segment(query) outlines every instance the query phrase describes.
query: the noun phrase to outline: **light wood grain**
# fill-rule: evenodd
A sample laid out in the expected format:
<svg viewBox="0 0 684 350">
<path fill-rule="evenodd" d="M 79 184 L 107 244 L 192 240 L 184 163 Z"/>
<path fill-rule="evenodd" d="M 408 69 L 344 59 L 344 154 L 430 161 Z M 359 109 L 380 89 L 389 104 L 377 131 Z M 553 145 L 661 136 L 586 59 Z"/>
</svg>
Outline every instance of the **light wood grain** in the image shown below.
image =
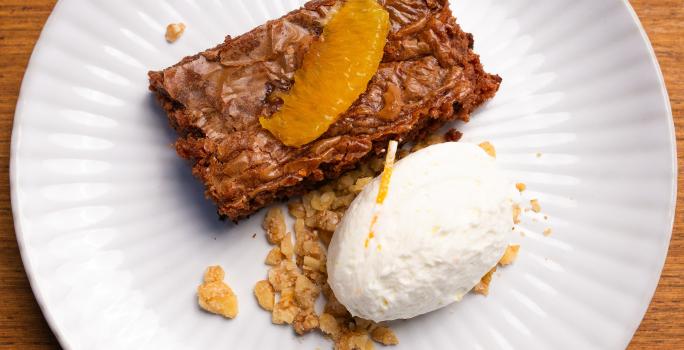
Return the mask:
<svg viewBox="0 0 684 350">
<path fill-rule="evenodd" d="M 0 349 L 61 349 L 47 325 L 33 296 L 21 262 L 13 228 L 9 195 L 8 172 L 10 136 L 15 105 L 21 80 L 30 54 L 41 29 L 54 4 L 55 0 L 1 0 L 0 5 Z M 668 256 L 656 294 L 643 321 L 632 342 L 629 349 L 684 349 L 684 213 L 678 200 L 674 232 Z M 684 7 L 683 0 L 631 0 L 653 44 L 666 80 L 672 104 L 678 143 L 678 162 L 681 170 L 684 157 L 682 142 L 684 138 Z M 683 198 L 684 187 L 680 177 L 678 198 Z"/>
</svg>

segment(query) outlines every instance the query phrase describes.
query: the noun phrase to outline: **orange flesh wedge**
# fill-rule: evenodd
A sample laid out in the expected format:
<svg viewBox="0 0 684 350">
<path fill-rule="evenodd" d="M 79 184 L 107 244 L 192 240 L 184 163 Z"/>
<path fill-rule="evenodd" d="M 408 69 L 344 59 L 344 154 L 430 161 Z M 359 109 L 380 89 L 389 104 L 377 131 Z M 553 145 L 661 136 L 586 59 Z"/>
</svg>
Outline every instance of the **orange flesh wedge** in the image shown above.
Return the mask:
<svg viewBox="0 0 684 350">
<path fill-rule="evenodd" d="M 301 67 L 295 72 L 293 88 L 288 92 L 276 95 L 284 101 L 282 107 L 269 118 L 261 117 L 260 124 L 286 145 L 298 147 L 313 141 L 325 132 L 329 127 L 366 89 L 369 82 L 377 70 L 382 58 L 389 29 L 389 15 L 385 9 L 374 0 L 348 0 L 332 17 L 324 27 L 321 39 L 313 43 L 305 55 Z"/>
</svg>

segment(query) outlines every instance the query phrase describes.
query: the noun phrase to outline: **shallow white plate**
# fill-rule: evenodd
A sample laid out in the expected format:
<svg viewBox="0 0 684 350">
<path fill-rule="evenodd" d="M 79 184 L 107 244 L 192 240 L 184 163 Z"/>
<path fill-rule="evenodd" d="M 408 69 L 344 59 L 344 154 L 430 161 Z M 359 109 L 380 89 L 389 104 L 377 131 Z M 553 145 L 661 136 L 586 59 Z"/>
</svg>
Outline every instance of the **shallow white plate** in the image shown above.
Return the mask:
<svg viewBox="0 0 684 350">
<path fill-rule="evenodd" d="M 192 178 L 189 167 L 173 153 L 173 134 L 147 88 L 146 71 L 171 65 L 184 56 L 215 45 L 227 34 L 236 35 L 298 6 L 299 1 L 245 0 L 203 1 L 65 1 L 59 2 L 44 29 L 27 70 L 15 118 L 11 160 L 12 201 L 17 235 L 34 292 L 60 342 L 68 349 L 326 349 L 329 343 L 316 334 L 296 338 L 290 328 L 271 325 L 269 314 L 259 309 L 252 296 L 252 284 L 265 276 L 264 257 L 268 248 L 259 226 L 263 212 L 238 225 L 218 221 L 212 204 L 204 199 L 201 185 Z M 466 141 L 491 140 L 497 148 L 500 162 L 515 180 L 527 183 L 526 199 L 539 198 L 544 213 L 527 212 L 515 238 L 523 245 L 518 262 L 496 274 L 489 297 L 468 296 L 463 302 L 419 318 L 394 324 L 401 343 L 396 349 L 618 349 L 626 346 L 640 321 L 654 292 L 667 250 L 673 217 L 676 173 L 673 126 L 666 92 L 653 52 L 630 6 L 619 0 L 494 1 L 454 0 L 453 9 L 464 30 L 472 32 L 487 70 L 501 75 L 504 81 L 496 98 L 478 111 L 464 128 Z M 198 310 L 194 293 L 206 265 L 222 264 L 240 300 L 240 316 L 231 322 Z M 172 46 L 164 41 L 165 24 L 181 21 L 187 24 L 186 34 Z M 548 226 L 554 231 L 549 238 L 541 234 Z"/>
</svg>

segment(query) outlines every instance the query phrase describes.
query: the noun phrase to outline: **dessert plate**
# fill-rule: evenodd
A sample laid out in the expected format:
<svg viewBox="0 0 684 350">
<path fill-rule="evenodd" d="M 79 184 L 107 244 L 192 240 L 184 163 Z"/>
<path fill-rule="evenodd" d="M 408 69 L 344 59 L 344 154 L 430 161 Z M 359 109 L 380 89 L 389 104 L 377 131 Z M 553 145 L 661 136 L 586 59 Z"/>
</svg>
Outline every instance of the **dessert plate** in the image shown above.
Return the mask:
<svg viewBox="0 0 684 350">
<path fill-rule="evenodd" d="M 16 233 L 34 293 L 59 341 L 66 349 L 329 349 L 329 342 L 316 334 L 296 338 L 290 328 L 270 325 L 270 314 L 259 309 L 252 294 L 253 284 L 266 275 L 263 259 L 268 249 L 260 227 L 263 211 L 238 225 L 217 220 L 214 206 L 203 198 L 202 188 L 170 145 L 175 137 L 147 88 L 147 71 L 168 66 L 184 56 L 221 42 L 225 34 L 236 35 L 299 6 L 302 1 L 238 0 L 63 1 L 58 2 L 37 44 L 25 76 L 15 116 L 11 155 L 11 190 Z M 527 212 L 513 239 L 522 245 L 519 260 L 496 274 L 488 297 L 469 295 L 460 303 L 417 318 L 391 324 L 400 339 L 399 349 L 622 349 L 628 344 L 652 297 L 667 252 L 675 206 L 676 170 L 673 125 L 667 94 L 653 51 L 629 3 L 618 0 L 499 1 L 453 0 L 452 8 L 462 28 L 472 33 L 486 70 L 503 76 L 500 93 L 462 126 L 466 142 L 491 141 L 497 148 L 499 161 L 515 181 L 527 183 L 524 200 L 539 198 L 542 213 Z M 220 263 L 239 299 L 240 313 L 234 321 L 199 311 L 194 294 L 205 266 Z M 174 45 L 164 42 L 165 25 L 183 21 L 188 29 Z"/>
</svg>

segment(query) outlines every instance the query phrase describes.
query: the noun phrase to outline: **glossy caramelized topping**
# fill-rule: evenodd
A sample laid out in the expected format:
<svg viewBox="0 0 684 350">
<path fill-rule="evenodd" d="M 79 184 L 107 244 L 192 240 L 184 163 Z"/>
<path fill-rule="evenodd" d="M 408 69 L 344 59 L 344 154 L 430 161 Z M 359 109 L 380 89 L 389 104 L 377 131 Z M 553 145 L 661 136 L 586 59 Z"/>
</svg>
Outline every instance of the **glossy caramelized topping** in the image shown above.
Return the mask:
<svg viewBox="0 0 684 350">
<path fill-rule="evenodd" d="M 259 123 L 287 146 L 302 146 L 314 140 L 324 133 L 340 114 L 346 111 L 359 96 L 366 90 L 368 83 L 376 72 L 383 55 L 383 51 L 389 30 L 389 16 L 386 10 L 374 0 L 348 0 L 324 27 L 321 39 L 312 44 L 305 56 L 301 67 L 295 72 L 293 88 L 289 92 L 276 95 L 284 101 L 281 107 L 271 118 L 261 117 Z"/>
</svg>

